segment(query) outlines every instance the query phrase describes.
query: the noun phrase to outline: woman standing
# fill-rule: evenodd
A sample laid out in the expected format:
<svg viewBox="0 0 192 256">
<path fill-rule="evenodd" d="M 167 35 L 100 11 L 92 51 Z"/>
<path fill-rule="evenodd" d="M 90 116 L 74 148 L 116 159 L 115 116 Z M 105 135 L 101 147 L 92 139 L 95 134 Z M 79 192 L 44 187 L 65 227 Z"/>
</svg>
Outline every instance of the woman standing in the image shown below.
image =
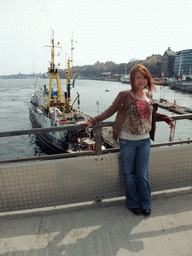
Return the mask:
<svg viewBox="0 0 192 256">
<path fill-rule="evenodd" d="M 155 90 L 155 85 L 148 69 L 142 65 L 135 65 L 130 72 L 131 90 L 120 92 L 110 107 L 99 115 L 86 121 L 87 128 L 98 122 L 105 120 L 117 112 L 117 115 L 113 127 L 113 137 L 115 141 L 119 138 L 121 155 L 122 155 L 123 165 L 124 180 L 126 192 L 126 202 L 127 208 L 137 215 L 142 213 L 146 216 L 150 215 L 151 211 L 151 204 L 150 200 L 151 192 L 148 168 L 149 168 L 150 146 L 150 139 L 154 140 L 155 130 L 156 126 L 155 124 L 156 120 L 164 121 L 169 124 L 172 130 L 174 127 L 174 120 L 164 114 L 157 113 L 158 104 L 153 101 L 151 91 Z"/>
</svg>

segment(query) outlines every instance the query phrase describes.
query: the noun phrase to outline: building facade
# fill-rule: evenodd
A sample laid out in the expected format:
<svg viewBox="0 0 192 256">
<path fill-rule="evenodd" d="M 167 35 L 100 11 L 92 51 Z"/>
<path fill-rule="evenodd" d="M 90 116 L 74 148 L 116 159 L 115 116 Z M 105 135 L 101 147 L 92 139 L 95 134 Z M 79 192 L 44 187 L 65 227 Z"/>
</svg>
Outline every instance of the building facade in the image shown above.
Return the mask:
<svg viewBox="0 0 192 256">
<path fill-rule="evenodd" d="M 165 52 L 162 58 L 162 76 L 167 77 L 173 77 L 174 75 L 174 65 L 175 61 L 176 53 L 170 49 L 170 46 Z"/>
<path fill-rule="evenodd" d="M 177 54 L 175 58 L 174 69 L 174 75 L 177 76 L 187 75 L 191 75 L 192 71 L 192 49 L 187 49 L 189 50 L 184 50 L 177 52 Z"/>
</svg>

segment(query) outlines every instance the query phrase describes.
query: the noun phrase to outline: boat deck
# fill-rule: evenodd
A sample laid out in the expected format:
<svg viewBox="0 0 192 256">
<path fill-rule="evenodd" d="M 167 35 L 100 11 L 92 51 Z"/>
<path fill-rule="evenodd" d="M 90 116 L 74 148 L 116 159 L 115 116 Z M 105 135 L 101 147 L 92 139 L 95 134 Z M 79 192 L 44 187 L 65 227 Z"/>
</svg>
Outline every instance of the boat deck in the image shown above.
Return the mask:
<svg viewBox="0 0 192 256">
<path fill-rule="evenodd" d="M 192 255 L 192 199 L 191 188 L 184 188 L 163 192 L 157 192 L 152 194 L 152 213 L 148 218 L 142 215 L 136 216 L 125 208 L 124 198 L 116 198 L 99 203 L 90 202 L 64 206 L 48 208 L 49 209 L 30 210 L 0 214 L 0 252 L 2 256 L 42 255 L 61 256 L 74 256 L 79 255 L 86 256 L 105 256 L 141 255 L 164 256 L 162 255 L 187 256 Z"/>
</svg>

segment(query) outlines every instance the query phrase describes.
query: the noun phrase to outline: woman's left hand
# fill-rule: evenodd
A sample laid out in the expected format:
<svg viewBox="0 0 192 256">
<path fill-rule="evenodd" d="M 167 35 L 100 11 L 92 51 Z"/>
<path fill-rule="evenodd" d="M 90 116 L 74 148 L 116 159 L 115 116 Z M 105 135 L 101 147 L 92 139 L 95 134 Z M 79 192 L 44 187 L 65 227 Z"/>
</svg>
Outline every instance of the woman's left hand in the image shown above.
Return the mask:
<svg viewBox="0 0 192 256">
<path fill-rule="evenodd" d="M 172 121 L 169 123 L 170 129 L 174 129 L 175 125 L 175 123 L 176 122 Z"/>
</svg>

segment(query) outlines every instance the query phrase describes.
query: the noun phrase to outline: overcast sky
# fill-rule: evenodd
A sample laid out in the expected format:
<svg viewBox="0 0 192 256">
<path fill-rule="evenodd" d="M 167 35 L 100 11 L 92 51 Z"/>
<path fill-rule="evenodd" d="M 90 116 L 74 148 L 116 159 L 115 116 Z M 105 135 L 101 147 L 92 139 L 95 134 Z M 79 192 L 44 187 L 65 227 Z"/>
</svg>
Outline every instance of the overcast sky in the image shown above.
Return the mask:
<svg viewBox="0 0 192 256">
<path fill-rule="evenodd" d="M 154 54 L 159 54 L 163 55 L 169 46 L 174 51 L 178 51 L 186 49 L 192 49 L 192 0 L 92 0 L 0 0 L 0 75 L 18 74 L 19 72 L 27 74 L 35 72 L 46 72 L 49 64 L 50 56 L 50 49 L 43 46 L 50 45 L 50 31 L 54 28 L 54 33 L 55 41 L 59 41 L 62 48 L 61 56 L 56 61 L 60 62 L 63 69 L 66 55 L 70 56 L 70 48 L 72 33 L 73 30 L 73 40 L 78 42 L 74 44 L 74 65 L 80 65 L 93 64 L 99 61 L 101 62 L 112 61 L 116 63 L 126 63 L 132 58 L 143 59 Z"/>
</svg>

